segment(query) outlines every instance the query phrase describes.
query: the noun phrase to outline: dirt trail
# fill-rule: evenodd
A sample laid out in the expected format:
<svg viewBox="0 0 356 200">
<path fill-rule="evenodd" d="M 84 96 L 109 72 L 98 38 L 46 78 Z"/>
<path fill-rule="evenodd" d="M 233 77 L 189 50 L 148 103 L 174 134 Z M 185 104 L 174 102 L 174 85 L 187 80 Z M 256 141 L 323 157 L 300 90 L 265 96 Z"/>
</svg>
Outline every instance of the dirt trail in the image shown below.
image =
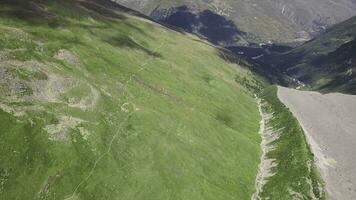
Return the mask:
<svg viewBox="0 0 356 200">
<path fill-rule="evenodd" d="M 273 176 L 273 173 L 271 172 L 271 168 L 275 166 L 277 166 L 276 165 L 273 159 L 268 159 L 267 156 L 268 152 L 270 152 L 274 148 L 272 144 L 270 143 L 274 141 L 279 138 L 279 134 L 267 126 L 269 120 L 273 117 L 273 113 L 265 113 L 263 110 L 263 105 L 264 105 L 261 99 L 257 100 L 259 110 L 261 117 L 259 134 L 261 135 L 262 140 L 261 145 L 262 153 L 261 158 L 261 162 L 259 165 L 258 173 L 255 182 L 256 192 L 252 195 L 251 200 L 259 200 L 260 198 L 259 194 L 262 192 L 263 185 L 266 183 L 266 179 L 269 177 Z"/>
<path fill-rule="evenodd" d="M 326 184 L 326 188 L 328 199 L 337 200 L 347 199 L 348 200 L 356 200 L 356 109 L 356 96 L 340 94 L 329 94 L 323 95 L 316 92 L 299 91 L 297 90 L 280 87 L 278 87 L 278 98 L 288 107 L 304 129 L 308 142 L 315 156 L 316 163 Z"/>
</svg>

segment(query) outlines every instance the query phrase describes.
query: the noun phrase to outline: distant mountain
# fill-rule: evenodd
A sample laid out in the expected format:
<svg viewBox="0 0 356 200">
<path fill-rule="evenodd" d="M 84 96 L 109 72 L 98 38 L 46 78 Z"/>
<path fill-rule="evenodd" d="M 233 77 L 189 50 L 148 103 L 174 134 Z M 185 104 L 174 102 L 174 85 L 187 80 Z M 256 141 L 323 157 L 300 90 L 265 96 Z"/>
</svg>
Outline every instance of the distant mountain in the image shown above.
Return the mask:
<svg viewBox="0 0 356 200">
<path fill-rule="evenodd" d="M 210 14 L 209 20 L 213 21 L 217 20 L 232 21 L 234 26 L 229 25 L 225 31 L 223 28 L 211 30 L 213 26 L 210 27 L 202 26 L 209 29 L 202 33 L 212 42 L 231 45 L 232 44 L 246 44 L 249 42 L 266 42 L 270 41 L 277 42 L 287 42 L 304 41 L 308 40 L 327 28 L 332 25 L 345 20 L 356 14 L 356 4 L 354 0 L 296 0 L 292 1 L 288 0 L 266 0 L 262 1 L 228 0 L 197 0 L 193 1 L 185 0 L 173 0 L 169 1 L 161 0 L 113 0 L 134 9 L 138 10 L 157 19 L 183 28 L 189 31 L 201 33 L 200 24 L 204 24 L 204 17 L 200 18 L 202 14 Z M 210 36 L 219 37 L 220 34 L 227 35 L 226 41 L 216 40 Z"/>
<path fill-rule="evenodd" d="M 262 63 L 268 63 L 272 68 L 276 68 L 287 74 L 308 85 L 312 88 L 324 91 L 339 91 L 349 93 L 356 94 L 356 17 L 354 17 L 329 29 L 322 35 L 290 51 L 282 53 L 273 53 L 269 55 L 267 53 L 258 60 Z"/>
</svg>

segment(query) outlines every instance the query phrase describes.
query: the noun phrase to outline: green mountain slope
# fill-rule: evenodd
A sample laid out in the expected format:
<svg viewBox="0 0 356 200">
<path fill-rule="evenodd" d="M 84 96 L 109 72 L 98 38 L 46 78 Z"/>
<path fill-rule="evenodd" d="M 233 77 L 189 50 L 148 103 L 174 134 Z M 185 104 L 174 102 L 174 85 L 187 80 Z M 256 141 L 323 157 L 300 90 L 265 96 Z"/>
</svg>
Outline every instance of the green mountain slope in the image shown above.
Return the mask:
<svg viewBox="0 0 356 200">
<path fill-rule="evenodd" d="M 355 64 L 356 54 L 355 56 L 356 28 L 356 16 L 350 19 L 333 27 L 320 36 L 288 52 L 280 54 L 273 54 L 264 58 L 265 62 L 270 63 L 275 67 L 283 71 L 288 75 L 292 76 L 311 87 L 313 89 L 321 90 L 326 92 L 333 91 L 337 91 L 356 94 Z"/>
<path fill-rule="evenodd" d="M 186 0 L 116 0 L 115 1 L 127 6 L 138 10 L 157 19 L 165 20 L 176 13 L 176 7 L 185 5 L 191 7 L 188 16 L 195 15 L 208 10 L 213 12 L 220 16 L 233 21 L 239 30 L 247 34 L 236 33 L 236 43 L 243 44 L 247 41 L 252 42 L 266 42 L 270 41 L 279 42 L 283 42 L 304 41 L 308 39 L 329 26 L 345 20 L 355 15 L 356 7 L 355 1 L 351 0 L 326 0 L 322 1 L 318 0 L 294 0 L 296 1 L 284 0 L 245 1 L 241 0 L 196 0 L 194 1 Z M 231 45 L 232 41 L 228 40 L 226 41 Z"/>
<path fill-rule="evenodd" d="M 278 97 L 278 88 L 274 86 L 265 89 L 262 95 L 261 111 L 264 119 L 266 128 L 264 133 L 265 159 L 270 160 L 265 163 L 265 173 L 268 177 L 261 190 L 259 195 L 260 199 L 316 199 L 320 200 L 327 199 L 323 187 L 324 183 L 321 179 L 316 166 L 314 156 L 311 151 L 302 128 L 297 120 L 286 106 L 282 103 Z"/>
<path fill-rule="evenodd" d="M 255 190 L 254 185 L 260 157 L 260 138 L 258 134 L 260 117 L 254 96 L 242 85 L 256 83 L 254 76 L 246 69 L 224 60 L 216 48 L 194 36 L 172 31 L 148 20 L 125 8 L 104 0 L 66 0 L 62 1 L 46 0 L 9 0 L 0 2 L 0 199 L 196 199 L 223 199 L 248 199 Z"/>
</svg>

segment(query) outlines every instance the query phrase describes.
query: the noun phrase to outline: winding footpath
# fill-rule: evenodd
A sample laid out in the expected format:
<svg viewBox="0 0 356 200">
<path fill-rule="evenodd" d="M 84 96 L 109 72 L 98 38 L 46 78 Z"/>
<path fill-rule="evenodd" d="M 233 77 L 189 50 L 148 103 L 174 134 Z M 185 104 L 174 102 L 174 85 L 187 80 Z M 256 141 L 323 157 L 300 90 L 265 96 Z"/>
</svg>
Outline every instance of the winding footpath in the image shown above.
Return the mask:
<svg viewBox="0 0 356 200">
<path fill-rule="evenodd" d="M 280 87 L 278 89 L 278 97 L 290 110 L 297 119 L 304 130 L 308 142 L 315 157 L 316 163 L 322 176 L 326 185 L 327 199 L 336 200 L 356 200 L 356 96 L 334 93 L 325 95 L 315 92 L 301 91 Z"/>
<path fill-rule="evenodd" d="M 267 154 L 273 149 L 273 146 L 270 144 L 277 139 L 279 134 L 269 127 L 268 126 L 268 122 L 273 116 L 273 114 L 264 112 L 263 109 L 264 104 L 262 100 L 261 99 L 257 99 L 258 107 L 261 118 L 259 134 L 261 135 L 262 140 L 261 145 L 262 153 L 261 157 L 261 161 L 259 165 L 258 172 L 256 178 L 255 184 L 256 192 L 252 195 L 251 200 L 260 200 L 260 194 L 262 191 L 263 186 L 266 182 L 266 178 L 273 176 L 273 173 L 271 172 L 271 168 L 275 166 L 275 160 L 267 158 Z"/>
</svg>

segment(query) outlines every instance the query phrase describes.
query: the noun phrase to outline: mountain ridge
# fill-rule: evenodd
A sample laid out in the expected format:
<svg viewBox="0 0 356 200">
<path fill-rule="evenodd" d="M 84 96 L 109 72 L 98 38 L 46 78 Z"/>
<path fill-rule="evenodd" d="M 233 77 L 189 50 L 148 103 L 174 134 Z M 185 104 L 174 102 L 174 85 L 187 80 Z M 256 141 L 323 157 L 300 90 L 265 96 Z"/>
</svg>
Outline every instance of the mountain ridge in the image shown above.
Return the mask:
<svg viewBox="0 0 356 200">
<path fill-rule="evenodd" d="M 343 92 L 356 94 L 355 67 L 355 58 L 356 26 L 356 17 L 353 17 L 330 28 L 324 33 L 312 40 L 302 45 L 284 53 L 265 54 L 265 57 L 261 59 L 263 63 L 267 63 L 272 67 L 277 68 L 283 71 L 288 75 L 294 77 L 300 81 L 310 85 L 313 89 L 320 90 L 327 92 Z"/>
<path fill-rule="evenodd" d="M 163 15 L 159 16 L 158 14 L 160 10 L 167 14 L 167 10 L 174 9 L 183 6 L 188 6 L 192 11 L 192 13 L 196 14 L 205 10 L 209 10 L 220 16 L 233 21 L 238 29 L 248 34 L 242 37 L 245 40 L 236 41 L 235 44 L 242 44 L 246 45 L 250 42 L 266 42 L 270 41 L 287 43 L 291 42 L 308 40 L 332 25 L 347 19 L 355 15 L 356 5 L 354 1 L 350 0 L 335 1 L 331 0 L 325 1 L 320 1 L 316 0 L 308 1 L 301 0 L 295 1 L 288 1 L 284 0 L 274 1 L 256 1 L 246 2 L 241 0 L 237 1 L 224 0 L 222 1 L 211 0 L 207 1 L 195 1 L 193 2 L 185 0 L 165 1 L 152 0 L 140 1 L 114 0 L 117 2 L 152 16 L 156 19 L 167 18 Z"/>
</svg>

